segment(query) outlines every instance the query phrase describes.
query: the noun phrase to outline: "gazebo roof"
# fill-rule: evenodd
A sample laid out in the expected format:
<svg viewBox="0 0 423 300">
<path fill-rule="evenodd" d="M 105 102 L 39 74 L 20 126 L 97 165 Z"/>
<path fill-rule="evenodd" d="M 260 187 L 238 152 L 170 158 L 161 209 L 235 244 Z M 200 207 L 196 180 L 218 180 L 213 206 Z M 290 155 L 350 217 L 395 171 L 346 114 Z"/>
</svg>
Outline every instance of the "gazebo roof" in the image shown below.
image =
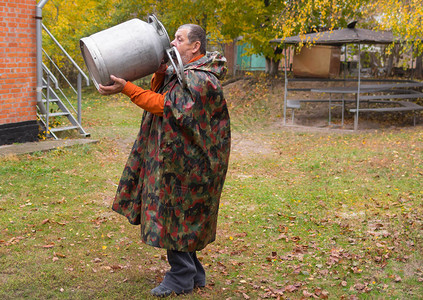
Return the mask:
<svg viewBox="0 0 423 300">
<path fill-rule="evenodd" d="M 269 41 L 272 43 L 297 44 L 311 42 L 316 44 L 333 45 L 340 45 L 350 43 L 375 44 L 389 44 L 393 42 L 394 38 L 392 32 L 388 31 L 375 31 L 366 29 L 350 28 L 345 28 L 336 30 L 307 34 L 294 36 L 283 39 L 282 38 L 276 39 Z"/>
</svg>

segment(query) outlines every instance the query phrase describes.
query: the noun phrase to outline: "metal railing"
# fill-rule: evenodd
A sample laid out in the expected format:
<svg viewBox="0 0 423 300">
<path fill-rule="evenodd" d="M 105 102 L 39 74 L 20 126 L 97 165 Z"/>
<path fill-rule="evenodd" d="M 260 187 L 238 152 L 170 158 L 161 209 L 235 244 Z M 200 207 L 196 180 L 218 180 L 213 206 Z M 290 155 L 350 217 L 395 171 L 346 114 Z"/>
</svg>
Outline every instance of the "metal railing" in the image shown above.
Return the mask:
<svg viewBox="0 0 423 300">
<path fill-rule="evenodd" d="M 59 90 L 61 95 L 65 98 L 67 102 L 72 108 L 75 113 L 76 113 L 78 122 L 81 124 L 81 109 L 82 87 L 82 78 L 84 78 L 87 86 L 90 84 L 89 78 L 72 58 L 68 53 L 57 40 L 44 24 L 42 24 L 42 28 L 67 58 L 71 63 L 74 68 L 78 71 L 77 80 L 77 84 L 76 88 L 72 85 L 67 77 L 63 73 L 57 65 L 45 51 L 43 48 L 42 50 L 46 57 L 52 64 L 51 64 L 60 75 L 63 80 L 65 81 L 72 91 L 76 94 L 77 98 L 77 109 L 72 105 L 68 98 L 60 88 Z"/>
<path fill-rule="evenodd" d="M 37 59 L 37 105 L 42 115 L 47 115 L 48 113 L 42 99 L 43 95 L 43 89 L 46 84 L 42 81 L 47 81 L 47 101 L 49 101 L 50 80 L 52 80 L 55 86 L 67 103 L 72 109 L 76 115 L 79 124 L 81 124 L 81 119 L 82 83 L 82 78 L 84 78 L 87 86 L 90 84 L 89 78 L 67 52 L 42 22 L 42 9 L 49 0 L 41 0 L 36 6 L 36 45 L 37 49 L 36 53 Z M 74 68 L 78 71 L 77 78 L 76 89 L 71 83 L 67 77 L 63 73 L 57 65 L 44 50 L 42 46 L 42 31 L 44 31 L 57 46 L 69 61 Z M 77 109 L 72 105 L 69 99 L 65 94 L 62 89 L 59 88 L 59 82 L 50 70 L 43 62 L 43 54 L 50 61 L 52 65 L 63 80 L 76 95 L 77 99 Z M 44 79 L 43 73 L 46 73 L 48 79 Z"/>
</svg>

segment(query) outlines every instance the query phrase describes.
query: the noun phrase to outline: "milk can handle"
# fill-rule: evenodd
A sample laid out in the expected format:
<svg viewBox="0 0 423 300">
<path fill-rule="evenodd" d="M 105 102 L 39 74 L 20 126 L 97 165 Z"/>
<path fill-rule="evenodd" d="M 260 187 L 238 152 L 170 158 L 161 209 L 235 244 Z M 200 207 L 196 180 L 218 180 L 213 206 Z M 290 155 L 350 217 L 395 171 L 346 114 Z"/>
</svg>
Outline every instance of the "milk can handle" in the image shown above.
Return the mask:
<svg viewBox="0 0 423 300">
<path fill-rule="evenodd" d="M 186 83 L 186 79 L 183 67 L 183 64 L 179 53 L 176 48 L 177 47 L 170 47 L 172 48 L 166 49 L 167 56 L 168 54 L 169 59 L 172 64 L 175 71 L 178 79 L 183 88 L 186 88 L 187 84 Z M 175 65 L 174 58 L 176 58 L 178 66 Z"/>
<path fill-rule="evenodd" d="M 148 23 L 152 23 L 152 24 L 156 29 L 159 34 L 159 35 L 163 35 L 164 33 L 163 29 L 163 25 L 158 21 L 157 17 L 153 14 L 152 14 L 148 16 Z"/>
</svg>

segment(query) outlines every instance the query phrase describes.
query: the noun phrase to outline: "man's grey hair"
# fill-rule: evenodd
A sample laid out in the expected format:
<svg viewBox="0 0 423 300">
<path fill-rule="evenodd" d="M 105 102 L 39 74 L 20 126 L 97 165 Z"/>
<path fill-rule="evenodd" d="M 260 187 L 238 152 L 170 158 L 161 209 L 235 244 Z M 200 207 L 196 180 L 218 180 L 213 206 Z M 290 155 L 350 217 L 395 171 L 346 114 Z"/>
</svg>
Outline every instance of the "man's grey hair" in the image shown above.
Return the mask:
<svg viewBox="0 0 423 300">
<path fill-rule="evenodd" d="M 178 30 L 181 29 L 188 29 L 188 39 L 190 43 L 197 42 L 195 41 L 200 41 L 201 44 L 199 49 L 201 54 L 206 54 L 206 43 L 207 45 L 206 38 L 206 33 L 204 29 L 200 26 L 195 24 L 184 24 L 179 27 Z"/>
</svg>

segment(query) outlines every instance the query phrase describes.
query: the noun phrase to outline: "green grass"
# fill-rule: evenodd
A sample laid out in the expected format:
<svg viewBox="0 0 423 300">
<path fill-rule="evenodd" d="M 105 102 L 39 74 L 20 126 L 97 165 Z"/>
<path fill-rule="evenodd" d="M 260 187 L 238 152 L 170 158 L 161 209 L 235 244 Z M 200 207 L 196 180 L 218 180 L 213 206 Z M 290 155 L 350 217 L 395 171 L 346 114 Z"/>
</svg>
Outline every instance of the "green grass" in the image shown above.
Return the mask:
<svg viewBox="0 0 423 300">
<path fill-rule="evenodd" d="M 221 200 L 217 240 L 199 254 L 206 268 L 209 285 L 204 289 L 176 299 L 260 299 L 271 298 L 294 299 L 313 297 L 336 299 L 420 299 L 423 292 L 422 234 L 423 228 L 423 132 L 421 126 L 348 133 L 292 130 L 278 126 L 281 97 L 277 89 L 258 79 L 249 93 L 242 94 L 234 87 L 227 91 L 232 120 L 233 146 L 227 178 Z M 149 292 L 160 281 L 168 267 L 164 256 L 166 250 L 153 248 L 140 243 L 139 228 L 128 224 L 124 218 L 112 212 L 110 207 L 121 172 L 139 127 L 141 112 L 123 96 L 103 97 L 89 91 L 83 105 L 85 127 L 99 143 L 0 159 L 0 296 L 4 299 L 150 299 Z"/>
</svg>

